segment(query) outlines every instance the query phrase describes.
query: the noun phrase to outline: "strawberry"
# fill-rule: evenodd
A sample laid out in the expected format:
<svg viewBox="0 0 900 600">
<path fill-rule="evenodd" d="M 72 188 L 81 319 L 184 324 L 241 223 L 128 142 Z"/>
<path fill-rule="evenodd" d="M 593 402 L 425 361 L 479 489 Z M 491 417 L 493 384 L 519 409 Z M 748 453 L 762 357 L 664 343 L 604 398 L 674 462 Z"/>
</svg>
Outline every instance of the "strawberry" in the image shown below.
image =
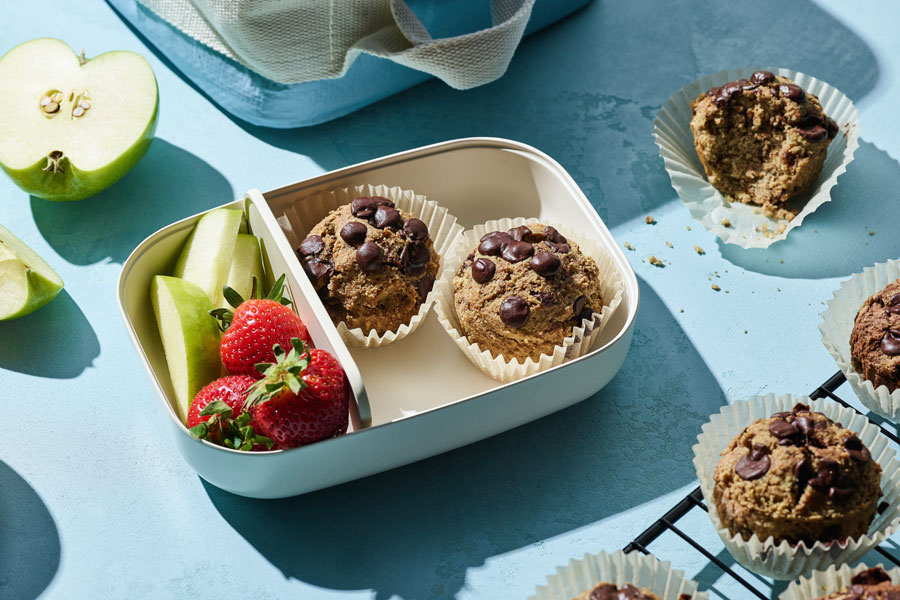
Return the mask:
<svg viewBox="0 0 900 600">
<path fill-rule="evenodd" d="M 290 346 L 291 338 L 299 338 L 308 344 L 312 343 L 307 329 L 301 319 L 288 307 L 291 301 L 282 297 L 284 278 L 283 274 L 276 282 L 266 298 L 257 298 L 258 285 L 254 277 L 252 297 L 246 301 L 234 290 L 226 285 L 223 289 L 224 297 L 234 308 L 233 312 L 223 307 L 209 312 L 219 321 L 220 329 L 224 332 L 220 345 L 220 356 L 225 367 L 232 375 L 246 375 L 259 380 L 263 375 L 254 367 L 258 363 L 271 362 L 274 357 L 272 351 L 273 345 Z"/>
<path fill-rule="evenodd" d="M 261 364 L 257 367 L 264 372 L 264 377 L 250 388 L 244 408 L 250 413 L 259 432 L 272 439 L 278 448 L 292 448 L 346 433 L 349 414 L 349 387 L 343 368 L 332 355 L 322 349 L 310 349 L 304 340 L 295 338 L 290 341 L 293 347 L 287 355 L 280 345 L 275 345 L 273 349 L 276 359 L 275 364 Z"/>
<path fill-rule="evenodd" d="M 254 378 L 242 375 L 219 378 L 202 388 L 193 399 L 188 414 L 187 423 L 190 433 L 197 439 L 206 439 L 220 445 L 245 450 L 259 450 L 272 447 L 272 440 L 256 434 L 253 427 L 252 416 L 242 412 L 248 390 L 255 382 Z M 237 413 L 237 418 L 231 418 Z"/>
</svg>

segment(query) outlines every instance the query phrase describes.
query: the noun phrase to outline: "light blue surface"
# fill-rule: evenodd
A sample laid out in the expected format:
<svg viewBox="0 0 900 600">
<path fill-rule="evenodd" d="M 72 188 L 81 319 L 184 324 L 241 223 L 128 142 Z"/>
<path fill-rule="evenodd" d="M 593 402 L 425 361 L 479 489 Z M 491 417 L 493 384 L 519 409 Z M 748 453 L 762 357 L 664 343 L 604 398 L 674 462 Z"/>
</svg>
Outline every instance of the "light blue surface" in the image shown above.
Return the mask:
<svg viewBox="0 0 900 600">
<path fill-rule="evenodd" d="M 465 93 L 432 81 L 330 124 L 298 131 L 272 131 L 235 124 L 169 69 L 101 2 L 14 2 L 4 4 L 0 35 L 3 49 L 37 36 L 57 36 L 92 55 L 111 49 L 132 49 L 148 57 L 159 79 L 161 103 L 158 137 L 144 160 L 114 188 L 82 203 L 54 204 L 28 197 L 0 176 L 0 221 L 40 253 L 63 277 L 67 288 L 53 303 L 23 320 L 0 324 L 0 380 L 6 424 L 0 445 L 0 593 L 2 598 L 240 598 L 523 598 L 571 556 L 620 548 L 695 484 L 690 448 L 703 422 L 723 404 L 760 392 L 807 393 L 836 370 L 816 330 L 823 304 L 844 277 L 900 253 L 896 231 L 900 152 L 898 7 L 892 3 L 783 3 L 595 2 L 573 17 L 525 41 L 504 79 Z M 182 462 L 161 423 L 165 417 L 118 316 L 114 288 L 122 261 L 141 239 L 169 222 L 230 200 L 247 188 L 271 189 L 327 170 L 416 146 L 471 135 L 504 136 L 534 145 L 560 161 L 576 178 L 620 242 L 637 248 L 627 253 L 640 279 L 642 298 L 632 353 L 621 372 L 602 393 L 568 410 L 483 442 L 401 469 L 295 499 L 261 502 L 234 497 L 205 484 Z M 861 147 L 827 203 L 784 241 L 763 252 L 721 246 L 690 217 L 675 197 L 650 134 L 654 113 L 671 93 L 702 74 L 744 64 L 774 64 L 811 73 L 853 97 L 862 114 Z M 727 598 L 748 596 L 675 536 L 665 536 L 651 548 Z M 683 525 L 730 563 L 703 514 Z M 672 263 L 660 269 L 643 262 L 652 254 Z M 729 293 L 711 291 L 709 277 Z M 659 224 L 643 224 L 650 213 Z"/>
</svg>

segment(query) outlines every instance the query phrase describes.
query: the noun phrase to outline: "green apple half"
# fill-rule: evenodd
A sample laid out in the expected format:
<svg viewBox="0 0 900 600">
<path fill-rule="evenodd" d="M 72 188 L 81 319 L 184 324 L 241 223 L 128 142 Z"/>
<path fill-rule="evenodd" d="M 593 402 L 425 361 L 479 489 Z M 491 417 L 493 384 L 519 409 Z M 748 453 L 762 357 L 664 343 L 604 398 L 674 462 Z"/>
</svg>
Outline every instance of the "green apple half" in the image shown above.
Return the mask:
<svg viewBox="0 0 900 600">
<path fill-rule="evenodd" d="M 156 128 L 158 113 L 158 91 L 153 71 L 145 59 L 135 53 L 124 51 L 107 52 L 89 60 L 78 56 L 61 40 L 41 38 L 18 45 L 0 59 L 0 165 L 19 187 L 30 194 L 50 200 L 79 200 L 95 194 L 116 182 L 138 162 L 150 146 Z"/>
<path fill-rule="evenodd" d="M 207 295 L 214 306 L 220 305 L 222 297 L 222 287 L 226 283 L 231 267 L 236 240 L 244 221 L 244 214 L 242 210 L 232 209 L 214 209 L 201 216 L 183 247 L 175 266 L 174 275 L 198 285 Z"/>
<path fill-rule="evenodd" d="M 227 281 L 227 285 L 236 291 L 243 298 L 250 298 L 251 296 L 253 278 L 256 278 L 260 286 L 264 285 L 264 274 L 259 240 L 252 234 L 239 233 L 236 240 L 230 270 Z M 223 299 L 219 306 L 227 307 L 227 302 Z"/>
<path fill-rule="evenodd" d="M 179 278 L 157 275 L 151 281 L 151 299 L 159 328 L 176 402 L 174 408 L 182 422 L 186 422 L 189 407 L 193 398 L 201 388 L 218 377 L 221 370 L 219 352 L 220 334 L 216 320 L 208 314 L 213 306 L 206 294 L 199 286 Z"/>
<path fill-rule="evenodd" d="M 0 320 L 12 319 L 26 315 L 46 304 L 56 296 L 63 287 L 63 282 L 56 272 L 34 251 L 4 227 L 0 225 Z"/>
</svg>

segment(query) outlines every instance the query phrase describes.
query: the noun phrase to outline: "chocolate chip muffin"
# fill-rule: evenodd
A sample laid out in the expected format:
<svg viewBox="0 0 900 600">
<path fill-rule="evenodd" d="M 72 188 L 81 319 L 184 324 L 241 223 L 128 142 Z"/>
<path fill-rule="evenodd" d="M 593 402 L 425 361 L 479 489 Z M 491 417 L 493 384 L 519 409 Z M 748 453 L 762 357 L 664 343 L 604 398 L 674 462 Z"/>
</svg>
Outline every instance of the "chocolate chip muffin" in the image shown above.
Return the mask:
<svg viewBox="0 0 900 600">
<path fill-rule="evenodd" d="M 851 579 L 851 584 L 839 592 L 826 596 L 821 596 L 815 600 L 900 600 L 900 585 L 893 584 L 889 575 L 880 567 L 876 567 L 860 572 Z"/>
<path fill-rule="evenodd" d="M 881 469 L 857 435 L 803 404 L 797 404 L 791 412 L 776 413 L 767 419 L 759 419 L 741 432 L 722 453 L 714 475 L 714 503 L 722 522 L 732 535 L 739 534 L 747 541 L 755 532 L 762 541 L 772 537 L 776 544 L 786 539 L 790 544 L 824 542 L 858 537 L 867 533 L 881 497 Z"/>
<path fill-rule="evenodd" d="M 503 355 L 506 359 L 538 359 L 541 354 L 549 354 L 586 319 L 593 319 L 603 306 L 598 267 L 592 258 L 581 253 L 577 244 L 569 241 L 553 227 L 537 224 L 512 228 L 506 232 L 495 231 L 485 234 L 457 271 L 453 281 L 455 307 L 462 333 L 472 343 L 477 343 L 482 350 L 489 350 L 493 356 Z"/>
<path fill-rule="evenodd" d="M 851 358 L 852 367 L 864 378 L 872 382 L 876 388 L 884 384 L 892 392 L 900 386 L 900 279 L 889 284 L 881 291 L 869 297 L 858 311 L 850 338 Z"/>
<path fill-rule="evenodd" d="M 659 596 L 644 588 L 638 588 L 630 584 L 626 583 L 619 587 L 611 583 L 601 583 L 592 589 L 585 592 L 573 600 L 660 600 Z"/>
<path fill-rule="evenodd" d="M 392 201 L 383 197 L 358 197 L 349 204 L 335 209 L 316 225 L 298 247 L 297 254 L 334 323 L 344 322 L 349 329 L 360 328 L 367 333 L 374 328 L 380 335 L 409 322 L 418 311 L 433 286 L 439 267 L 440 258 L 435 250 L 425 223 L 411 214 L 397 209 Z"/>
<path fill-rule="evenodd" d="M 800 211 L 788 206 L 786 202 L 807 190 L 816 180 L 826 157 L 828 147 L 838 130 L 837 124 L 825 115 L 817 97 L 807 93 L 791 80 L 766 71 L 757 71 L 748 79 L 741 79 L 707 91 L 692 102 L 693 117 L 690 123 L 696 150 L 710 183 L 720 191 L 728 201 L 759 205 L 766 216 L 790 220 Z"/>
</svg>

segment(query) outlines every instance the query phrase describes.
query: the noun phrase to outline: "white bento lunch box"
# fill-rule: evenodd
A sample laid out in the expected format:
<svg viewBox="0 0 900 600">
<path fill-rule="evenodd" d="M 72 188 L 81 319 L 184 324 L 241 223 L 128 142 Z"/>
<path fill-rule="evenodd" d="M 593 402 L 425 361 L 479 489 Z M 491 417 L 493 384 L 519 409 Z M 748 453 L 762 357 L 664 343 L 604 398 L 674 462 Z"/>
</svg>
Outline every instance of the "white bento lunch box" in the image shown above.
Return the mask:
<svg viewBox="0 0 900 600">
<path fill-rule="evenodd" d="M 582 401 L 603 388 L 622 366 L 631 343 L 639 294 L 636 276 L 614 239 L 571 176 L 555 161 L 529 145 L 496 138 L 469 138 L 435 144 L 347 167 L 266 193 L 251 190 L 246 197 L 223 206 L 245 209 L 251 232 L 260 238 L 267 275 L 283 273 L 295 308 L 307 326 L 315 345 L 335 354 L 346 371 L 356 401 L 351 402 L 351 425 L 346 435 L 293 449 L 267 452 L 241 452 L 193 439 L 176 415 L 167 366 L 150 299 L 150 281 L 155 274 L 168 274 L 199 214 L 167 226 L 144 240 L 124 263 L 118 285 L 119 306 L 127 328 L 168 413 L 174 439 L 186 461 L 205 481 L 233 493 L 254 498 L 277 498 L 298 495 L 405 465 L 500 433 Z M 466 229 L 496 218 L 523 216 L 564 224 L 573 231 L 595 239 L 612 257 L 625 285 L 621 304 L 589 353 L 562 365 L 505 385 L 479 372 L 456 347 L 431 311 L 420 327 L 407 338 L 377 349 L 349 348 L 340 337 L 276 219 L 295 201 L 323 191 L 362 184 L 397 186 L 425 195 L 450 211 Z"/>
</svg>

